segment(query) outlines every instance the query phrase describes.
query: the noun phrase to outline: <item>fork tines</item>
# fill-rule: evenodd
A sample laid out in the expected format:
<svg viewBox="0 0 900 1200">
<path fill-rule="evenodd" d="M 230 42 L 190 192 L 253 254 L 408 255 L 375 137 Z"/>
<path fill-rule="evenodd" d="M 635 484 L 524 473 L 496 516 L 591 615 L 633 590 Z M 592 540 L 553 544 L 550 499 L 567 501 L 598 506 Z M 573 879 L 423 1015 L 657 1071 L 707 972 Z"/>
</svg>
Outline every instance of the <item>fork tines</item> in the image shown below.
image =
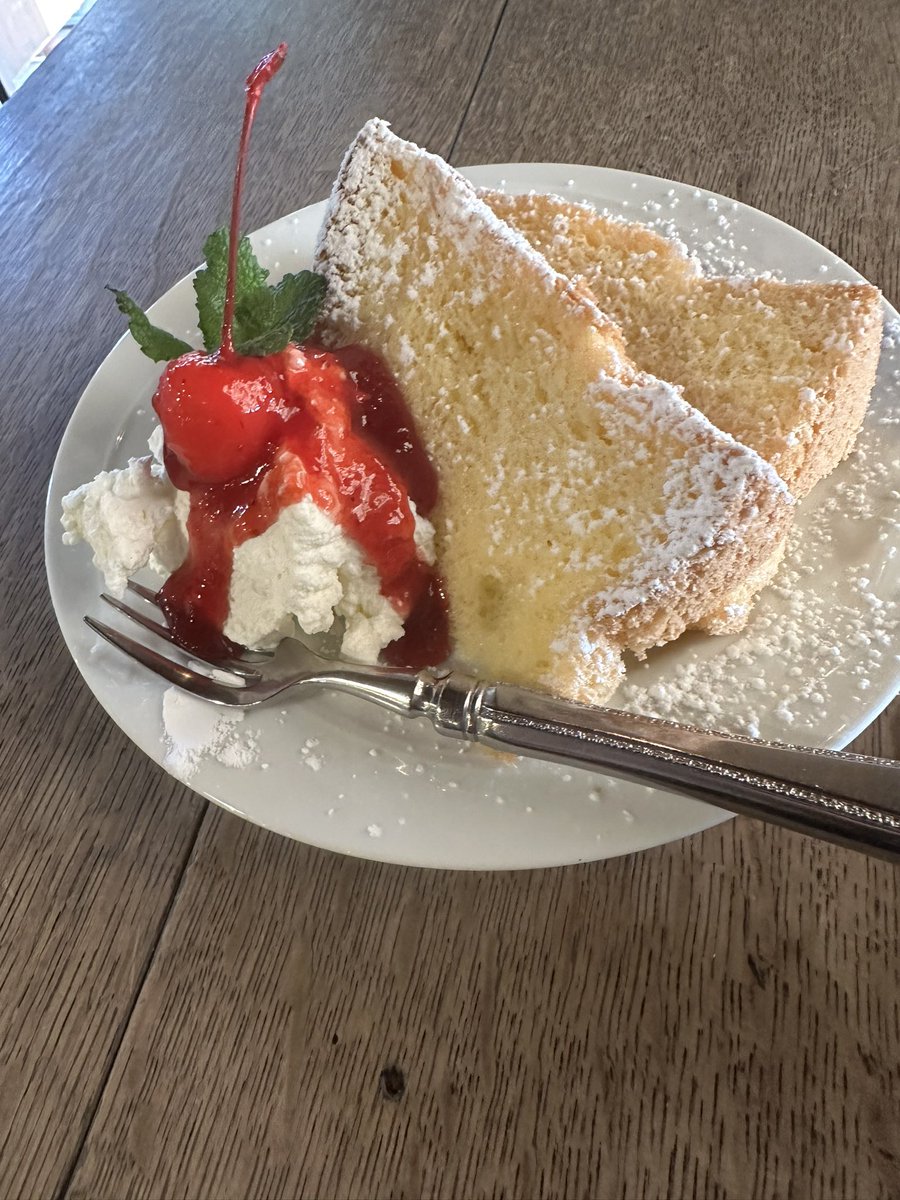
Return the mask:
<svg viewBox="0 0 900 1200">
<path fill-rule="evenodd" d="M 167 642 L 189 661 L 180 661 L 178 657 L 169 657 L 148 645 L 90 616 L 85 616 L 84 621 L 93 631 L 137 662 L 172 684 L 217 703 L 240 705 L 248 703 L 247 690 L 260 682 L 263 676 L 253 663 L 263 664 L 273 658 L 271 653 L 241 649 L 240 655 L 224 660 L 214 660 L 182 649 L 166 625 L 111 595 L 103 593 L 100 598 L 119 613 L 135 623 L 152 636 Z M 156 607 L 156 592 L 129 579 L 128 589 L 144 600 Z M 211 670 L 197 670 L 201 663 L 206 664 Z"/>
</svg>

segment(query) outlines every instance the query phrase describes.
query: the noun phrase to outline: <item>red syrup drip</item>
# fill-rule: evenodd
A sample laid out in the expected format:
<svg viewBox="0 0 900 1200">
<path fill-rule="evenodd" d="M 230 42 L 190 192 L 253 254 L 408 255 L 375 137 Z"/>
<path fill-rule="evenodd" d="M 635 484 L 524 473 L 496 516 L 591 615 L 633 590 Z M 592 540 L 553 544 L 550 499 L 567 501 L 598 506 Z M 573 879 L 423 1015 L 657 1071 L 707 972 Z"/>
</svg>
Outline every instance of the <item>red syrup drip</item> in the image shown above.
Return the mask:
<svg viewBox="0 0 900 1200">
<path fill-rule="evenodd" d="M 441 662 L 449 653 L 448 608 L 441 579 L 417 557 L 410 500 L 427 516 L 437 500 L 437 480 L 398 385 L 380 357 L 357 345 L 331 353 L 311 344 L 264 358 L 238 356 L 233 346 L 234 287 L 242 181 L 252 123 L 263 89 L 284 62 L 285 45 L 263 59 L 249 77 L 232 204 L 228 273 L 220 350 L 212 354 L 193 351 L 170 363 L 163 374 L 153 402 L 165 434 L 165 466 L 174 485 L 190 494 L 187 559 L 162 586 L 158 600 L 177 641 L 191 652 L 218 661 L 237 649 L 224 635 L 235 548 L 270 527 L 284 508 L 308 496 L 352 537 L 378 573 L 382 591 L 405 621 L 404 634 L 384 650 L 389 664 L 416 669 Z"/>
<path fill-rule="evenodd" d="M 410 496 L 420 513 L 429 517 L 438 501 L 438 481 L 436 472 L 419 437 L 404 397 L 393 375 L 379 356 L 361 345 L 349 345 L 332 352 L 348 373 L 356 388 L 354 399 L 354 427 L 383 459 L 389 468 L 393 467 L 405 482 Z"/>
<path fill-rule="evenodd" d="M 351 401 L 353 429 L 404 482 L 410 498 L 423 516 L 430 516 L 438 500 L 438 477 L 419 435 L 399 385 L 381 358 L 363 346 L 350 345 L 333 352 L 355 385 Z M 383 660 L 391 666 L 415 668 L 441 663 L 450 654 L 449 607 L 444 582 L 434 570 L 417 559 L 410 585 L 411 601 L 401 637 L 388 645 L 382 653 Z"/>
</svg>

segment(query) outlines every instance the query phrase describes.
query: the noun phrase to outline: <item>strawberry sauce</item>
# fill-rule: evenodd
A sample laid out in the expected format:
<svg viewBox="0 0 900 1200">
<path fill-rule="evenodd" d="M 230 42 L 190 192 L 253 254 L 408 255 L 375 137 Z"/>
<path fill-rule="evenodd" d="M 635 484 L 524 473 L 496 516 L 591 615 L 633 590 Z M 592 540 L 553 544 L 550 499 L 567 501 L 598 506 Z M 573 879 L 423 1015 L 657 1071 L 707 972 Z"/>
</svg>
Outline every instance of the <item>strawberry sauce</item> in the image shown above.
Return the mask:
<svg viewBox="0 0 900 1200">
<path fill-rule="evenodd" d="M 396 381 L 378 355 L 356 345 L 331 352 L 309 342 L 266 357 L 239 356 L 233 347 L 234 283 L 242 179 L 251 125 L 262 91 L 284 61 L 284 44 L 258 65 L 247 81 L 247 96 L 232 206 L 228 276 L 220 350 L 213 353 L 189 352 L 166 366 L 153 402 L 165 435 L 165 466 L 174 485 L 190 494 L 188 557 L 161 588 L 158 601 L 178 642 L 187 649 L 212 660 L 227 658 L 236 648 L 224 635 L 235 547 L 270 528 L 284 508 L 308 496 L 352 538 L 380 577 L 381 590 L 405 621 L 405 633 L 383 651 L 388 664 L 416 669 L 441 662 L 449 653 L 448 609 L 442 581 L 417 555 L 411 499 L 426 517 L 437 500 L 437 479 Z"/>
</svg>

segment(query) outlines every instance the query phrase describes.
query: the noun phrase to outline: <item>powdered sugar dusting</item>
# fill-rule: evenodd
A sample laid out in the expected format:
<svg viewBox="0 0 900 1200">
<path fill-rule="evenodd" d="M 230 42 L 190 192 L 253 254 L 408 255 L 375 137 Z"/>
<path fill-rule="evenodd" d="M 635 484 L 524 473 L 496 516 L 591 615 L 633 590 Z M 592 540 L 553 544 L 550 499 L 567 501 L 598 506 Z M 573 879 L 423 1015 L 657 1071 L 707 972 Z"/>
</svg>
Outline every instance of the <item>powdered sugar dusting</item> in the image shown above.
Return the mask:
<svg viewBox="0 0 900 1200">
<path fill-rule="evenodd" d="M 163 765 L 184 782 L 190 781 L 205 761 L 214 760 L 230 768 L 245 768 L 256 762 L 258 757 L 258 735 L 243 728 L 244 711 L 211 704 L 171 686 L 163 695 L 162 710 L 166 751 Z"/>
<path fill-rule="evenodd" d="M 751 736 L 816 744 L 823 721 L 835 710 L 865 711 L 875 698 L 872 690 L 896 661 L 900 623 L 900 564 L 895 549 L 898 528 L 900 454 L 885 456 L 880 429 L 886 416 L 900 415 L 900 389 L 896 373 L 898 326 L 893 322 L 886 328 L 878 383 L 879 403 L 868 416 L 854 452 L 844 465 L 801 504 L 782 567 L 740 637 L 697 638 L 651 656 L 646 664 L 629 664 L 627 680 L 616 695 L 616 703 L 628 710 Z"/>
<path fill-rule="evenodd" d="M 483 194 L 496 211 L 523 231 L 560 272 L 583 278 L 602 308 L 620 324 L 628 345 L 640 367 L 683 386 L 688 400 L 774 465 L 792 490 L 802 496 L 843 457 L 863 415 L 863 401 L 874 377 L 881 317 L 878 289 L 856 282 L 787 283 L 774 279 L 771 272 L 747 276 L 721 273 L 707 274 L 681 243 L 663 237 L 653 223 L 628 221 L 555 196 L 531 193 L 512 199 L 487 190 Z M 715 218 L 716 231 L 732 229 L 736 204 L 708 196 L 699 214 Z M 649 217 L 663 208 L 660 202 L 647 200 L 641 211 Z M 734 268 L 727 260 L 719 267 Z"/>
<path fill-rule="evenodd" d="M 640 552 L 626 581 L 608 590 L 591 608 L 592 617 L 620 616 L 653 595 L 666 593 L 669 578 L 700 554 L 741 535 L 732 511 L 723 510 L 722 496 L 734 497 L 738 503 L 755 495 L 761 473 L 772 492 L 790 505 L 794 502 L 773 469 L 728 436 L 717 431 L 699 414 L 690 409 L 672 386 L 648 376 L 637 386 L 625 387 L 614 379 L 599 380 L 595 390 L 614 400 L 614 406 L 623 419 L 631 416 L 636 426 L 644 426 L 650 439 L 663 436 L 671 429 L 674 415 L 679 434 L 691 448 L 686 456 L 683 475 L 676 486 L 667 487 L 667 505 L 661 521 L 639 531 Z M 697 416 L 708 426 L 708 439 L 699 440 Z M 722 453 L 723 440 L 733 451 L 725 458 Z"/>
<path fill-rule="evenodd" d="M 378 226 L 392 198 L 390 186 L 380 182 L 377 165 L 387 152 L 407 161 L 415 157 L 430 164 L 454 184 L 445 197 L 443 216 L 453 224 L 453 234 L 465 243 L 473 237 L 472 214 L 487 227 L 499 245 L 512 246 L 529 260 L 548 291 L 568 284 L 525 239 L 493 214 L 470 183 L 435 155 L 394 135 L 385 121 L 376 118 L 367 122 L 347 151 L 332 191 L 316 250 L 316 267 L 327 279 L 329 287 L 323 311 L 325 324 L 339 309 L 342 321 L 351 320 L 358 309 L 359 297 L 368 287 L 381 288 L 398 282 L 390 267 L 391 252 L 378 238 Z M 355 206 L 353 223 L 336 222 L 333 218 L 348 196 L 361 198 Z M 430 277 L 427 262 L 420 282 L 426 287 Z M 606 323 L 596 306 L 585 300 L 600 322 Z M 345 286 L 345 276 L 353 275 L 353 286 Z"/>
</svg>

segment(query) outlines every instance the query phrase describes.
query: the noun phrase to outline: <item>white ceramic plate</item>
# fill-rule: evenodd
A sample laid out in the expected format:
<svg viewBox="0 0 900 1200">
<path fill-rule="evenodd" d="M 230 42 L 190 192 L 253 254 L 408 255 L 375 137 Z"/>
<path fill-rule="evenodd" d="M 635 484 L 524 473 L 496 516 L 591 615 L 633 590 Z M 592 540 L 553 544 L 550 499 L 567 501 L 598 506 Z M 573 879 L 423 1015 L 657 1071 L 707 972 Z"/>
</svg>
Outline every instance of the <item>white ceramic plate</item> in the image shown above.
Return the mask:
<svg viewBox="0 0 900 1200">
<path fill-rule="evenodd" d="M 237 755 L 253 753 L 254 761 L 241 769 L 204 757 L 189 785 L 221 806 L 282 834 L 339 852 L 401 864 L 470 869 L 533 868 L 602 859 L 683 837 L 727 818 L 716 809 L 670 794 L 535 762 L 501 763 L 479 749 L 440 739 L 426 725 L 386 717 L 373 708 L 340 696 L 294 697 L 250 713 L 230 733 Z M 888 310 L 889 332 L 874 401 L 859 451 L 802 504 L 791 569 L 764 595 L 748 633 L 726 638 L 687 637 L 632 667 L 623 700 L 631 706 L 816 746 L 842 746 L 875 717 L 897 692 L 900 674 L 894 641 L 898 592 L 896 504 L 900 455 L 900 390 L 893 341 L 900 347 L 896 312 Z M 164 685 L 96 639 L 81 621 L 86 612 L 101 614 L 100 580 L 86 547 L 65 548 L 60 541 L 60 498 L 73 487 L 145 450 L 152 423 L 149 403 L 159 371 L 126 336 L 103 362 L 72 415 L 51 476 L 46 527 L 46 562 L 52 598 L 64 638 L 84 679 L 112 718 L 147 755 L 176 774 L 185 772 L 167 756 L 162 719 Z M 603 168 L 541 164 L 479 166 L 465 172 L 474 182 L 518 192 L 533 189 L 590 201 L 600 209 L 674 230 L 714 269 L 780 272 L 793 279 L 859 279 L 851 268 L 801 233 L 751 208 L 677 183 Z M 324 205 L 318 204 L 273 223 L 252 238 L 260 258 L 275 274 L 308 266 Z M 175 333 L 196 336 L 192 288 L 185 278 L 151 309 L 155 320 Z"/>
</svg>

